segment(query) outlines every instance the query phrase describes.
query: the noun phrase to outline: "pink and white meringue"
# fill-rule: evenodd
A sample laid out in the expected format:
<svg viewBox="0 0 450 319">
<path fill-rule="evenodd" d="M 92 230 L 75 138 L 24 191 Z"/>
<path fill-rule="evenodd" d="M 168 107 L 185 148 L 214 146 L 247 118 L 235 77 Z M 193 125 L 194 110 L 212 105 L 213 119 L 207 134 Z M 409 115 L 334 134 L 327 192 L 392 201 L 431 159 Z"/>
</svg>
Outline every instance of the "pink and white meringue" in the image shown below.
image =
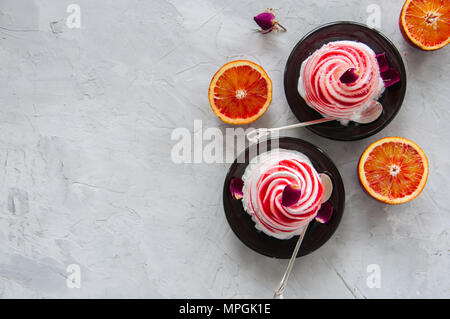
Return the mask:
<svg viewBox="0 0 450 319">
<path fill-rule="evenodd" d="M 243 207 L 252 218 L 255 223 L 255 227 L 270 236 L 280 239 L 288 239 L 300 233 L 316 215 L 321 206 L 324 190 L 320 177 L 310 161 L 304 154 L 295 151 L 280 149 L 275 149 L 257 156 L 246 169 L 243 176 L 244 183 L 243 192 Z M 296 203 L 289 203 L 289 207 L 283 206 L 282 198 L 285 188 L 292 185 L 296 186 L 293 188 L 299 190 L 300 196 Z"/>
<path fill-rule="evenodd" d="M 384 90 L 384 85 L 380 72 L 375 52 L 365 44 L 354 41 L 336 41 L 325 44 L 302 63 L 298 85 L 298 91 L 308 105 L 326 117 L 333 117 L 341 119 L 343 123 L 352 120 L 358 120 L 366 109 L 374 105 Z"/>
</svg>

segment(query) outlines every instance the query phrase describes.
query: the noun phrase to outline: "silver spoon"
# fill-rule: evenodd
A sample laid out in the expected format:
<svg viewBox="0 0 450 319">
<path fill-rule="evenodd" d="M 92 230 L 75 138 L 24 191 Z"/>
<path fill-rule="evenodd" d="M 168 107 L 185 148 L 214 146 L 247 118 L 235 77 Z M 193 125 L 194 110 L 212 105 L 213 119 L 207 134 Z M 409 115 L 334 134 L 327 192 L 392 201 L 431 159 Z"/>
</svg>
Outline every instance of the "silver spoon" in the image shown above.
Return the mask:
<svg viewBox="0 0 450 319">
<path fill-rule="evenodd" d="M 383 106 L 377 101 L 373 103 L 371 107 L 369 107 L 363 112 L 362 113 L 359 118 L 355 119 L 354 121 L 361 124 L 365 124 L 370 123 L 378 119 L 381 115 L 383 111 Z"/>
<path fill-rule="evenodd" d="M 304 237 L 307 227 L 308 229 L 309 222 L 304 228 L 301 233 L 295 247 L 290 260 L 287 268 L 284 274 L 279 286 L 275 292 L 273 299 L 282 299 L 284 290 L 285 290 L 289 275 L 292 269 L 295 260 Z M 324 173 L 320 173 L 319 175 L 324 186 L 324 196 L 322 200 L 322 203 L 327 201 L 330 197 L 333 190 L 333 187 L 331 179 L 328 174 Z"/>
<path fill-rule="evenodd" d="M 323 118 L 321 119 L 299 123 L 285 126 L 276 128 L 260 128 L 249 132 L 246 136 L 248 140 L 252 143 L 256 142 L 260 139 L 271 134 L 272 132 L 301 127 L 303 127 L 320 123 L 336 120 L 336 118 Z"/>
<path fill-rule="evenodd" d="M 283 293 L 286 287 L 287 282 L 291 271 L 299 249 L 303 240 L 305 234 L 309 224 L 305 226 L 301 233 L 299 237 L 293 252 L 286 270 L 278 287 L 275 292 L 274 296 L 272 297 L 275 299 L 283 299 Z"/>
<path fill-rule="evenodd" d="M 246 136 L 250 143 L 255 143 L 260 139 L 269 135 L 273 132 L 289 129 L 304 127 L 317 124 L 331 121 L 340 119 L 332 117 L 327 117 L 321 119 L 309 121 L 281 127 L 275 128 L 260 128 L 249 132 Z M 383 106 L 379 102 L 375 102 L 372 107 L 370 107 L 360 115 L 361 116 L 353 121 L 362 124 L 366 124 L 374 121 L 379 118 L 383 111 Z"/>
<path fill-rule="evenodd" d="M 329 198 L 330 198 L 333 191 L 333 184 L 331 179 L 329 175 L 325 173 L 320 173 L 319 176 L 321 180 L 322 184 L 324 188 L 324 194 L 321 203 L 327 202 Z"/>
</svg>

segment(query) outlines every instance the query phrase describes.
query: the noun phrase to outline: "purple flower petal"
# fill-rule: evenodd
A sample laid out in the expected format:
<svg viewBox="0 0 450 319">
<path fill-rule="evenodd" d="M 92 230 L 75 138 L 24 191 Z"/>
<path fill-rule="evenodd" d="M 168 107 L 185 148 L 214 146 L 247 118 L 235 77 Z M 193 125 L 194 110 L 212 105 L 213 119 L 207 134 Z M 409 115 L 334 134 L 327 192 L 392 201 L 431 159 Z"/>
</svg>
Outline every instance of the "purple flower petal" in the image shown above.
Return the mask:
<svg viewBox="0 0 450 319">
<path fill-rule="evenodd" d="M 376 55 L 377 60 L 379 65 L 380 73 L 381 73 L 389 69 L 389 65 L 386 57 L 386 53 L 384 51 L 383 53 Z"/>
<path fill-rule="evenodd" d="M 358 79 L 359 75 L 355 68 L 349 68 L 348 70 L 343 73 L 339 79 L 342 83 L 346 84 L 350 84 L 355 82 Z"/>
<path fill-rule="evenodd" d="M 387 70 L 381 73 L 381 76 L 384 82 L 384 86 L 387 87 L 391 86 L 396 83 L 400 81 L 400 77 L 399 73 L 396 69 L 389 67 Z"/>
<path fill-rule="evenodd" d="M 384 87 L 388 87 L 400 81 L 400 77 L 399 72 L 395 69 L 389 66 L 389 64 L 386 57 L 386 53 L 384 51 L 383 53 L 376 55 L 377 60 L 379 65 L 380 75 L 382 78 L 384 82 Z"/>
<path fill-rule="evenodd" d="M 326 202 L 322 204 L 315 218 L 318 222 L 323 223 L 327 223 L 330 219 L 333 213 L 333 207 L 330 202 Z"/>
<path fill-rule="evenodd" d="M 243 198 L 243 191 L 244 181 L 240 178 L 236 177 L 231 180 L 229 190 L 230 188 L 230 192 L 233 198 L 238 200 Z"/>
<path fill-rule="evenodd" d="M 258 25 L 264 31 L 270 32 L 273 28 L 274 26 L 274 22 L 275 16 L 273 13 L 269 12 L 263 12 L 254 17 L 254 20 Z"/>
<path fill-rule="evenodd" d="M 284 189 L 282 195 L 282 200 L 281 202 L 283 206 L 288 207 L 292 206 L 298 202 L 301 196 L 301 192 L 300 188 L 296 185 L 287 185 Z"/>
</svg>

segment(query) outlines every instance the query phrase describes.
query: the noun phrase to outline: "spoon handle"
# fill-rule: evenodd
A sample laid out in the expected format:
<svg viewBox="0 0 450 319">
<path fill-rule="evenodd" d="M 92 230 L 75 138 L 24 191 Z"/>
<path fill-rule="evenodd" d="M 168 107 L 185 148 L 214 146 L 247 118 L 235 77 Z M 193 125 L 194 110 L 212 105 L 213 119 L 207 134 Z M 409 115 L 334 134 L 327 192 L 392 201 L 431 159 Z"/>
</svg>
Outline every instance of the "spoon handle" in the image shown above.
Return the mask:
<svg viewBox="0 0 450 319">
<path fill-rule="evenodd" d="M 286 287 L 287 282 L 291 271 L 298 252 L 309 224 L 305 225 L 299 237 L 293 252 L 286 270 L 279 285 L 273 297 L 275 299 L 283 299 L 283 293 Z"/>
<path fill-rule="evenodd" d="M 315 120 L 304 122 L 299 123 L 285 126 L 276 128 L 262 128 L 251 131 L 246 135 L 247 139 L 251 142 L 256 142 L 261 138 L 266 136 L 272 133 L 272 132 L 296 128 L 303 127 L 307 126 L 335 120 L 337 118 L 326 117 L 328 118 L 323 118 Z"/>
<path fill-rule="evenodd" d="M 284 126 L 282 127 L 269 129 L 269 131 L 278 131 L 288 129 L 303 127 L 330 121 L 336 120 L 336 118 L 330 117 L 325 117 L 327 118 L 322 118 L 315 120 L 304 122 L 302 122 L 295 124 Z"/>
</svg>

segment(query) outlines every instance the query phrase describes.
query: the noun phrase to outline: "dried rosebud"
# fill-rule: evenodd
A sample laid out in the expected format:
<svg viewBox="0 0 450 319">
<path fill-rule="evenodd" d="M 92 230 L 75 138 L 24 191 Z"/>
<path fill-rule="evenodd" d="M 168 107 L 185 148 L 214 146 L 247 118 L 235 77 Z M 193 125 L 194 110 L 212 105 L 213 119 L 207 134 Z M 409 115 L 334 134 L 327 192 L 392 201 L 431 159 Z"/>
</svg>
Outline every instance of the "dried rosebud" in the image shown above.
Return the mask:
<svg viewBox="0 0 450 319">
<path fill-rule="evenodd" d="M 323 202 L 315 218 L 316 220 L 317 221 L 321 223 L 327 223 L 330 219 L 333 213 L 333 207 L 330 202 L 325 202 L 324 204 Z"/>
<path fill-rule="evenodd" d="M 384 84 L 385 87 L 388 87 L 400 81 L 400 76 L 399 72 L 395 69 L 389 66 L 386 56 L 385 52 L 382 53 L 377 55 L 376 56 L 378 63 L 380 72 L 380 76 L 382 77 Z"/>
<path fill-rule="evenodd" d="M 289 207 L 296 204 L 299 200 L 301 196 L 301 192 L 300 188 L 296 185 L 288 185 L 283 189 L 281 204 L 286 207 Z"/>
<path fill-rule="evenodd" d="M 343 73 L 339 79 L 340 81 L 341 82 L 345 84 L 351 84 L 355 82 L 358 79 L 359 75 L 358 71 L 354 68 L 349 68 L 348 70 Z"/>
<path fill-rule="evenodd" d="M 273 30 L 278 30 L 278 27 L 282 28 L 284 31 L 288 31 L 275 19 L 275 15 L 274 10 L 269 8 L 265 12 L 261 13 L 254 17 L 254 21 L 258 24 L 258 26 L 262 29 L 258 30 L 264 33 L 268 33 L 272 31 Z"/>
<path fill-rule="evenodd" d="M 267 31 L 265 30 L 270 30 L 270 32 L 274 25 L 273 21 L 275 20 L 275 16 L 273 13 L 269 12 L 264 12 L 254 17 L 254 21 L 260 26 L 262 30 Z"/>
<path fill-rule="evenodd" d="M 231 180 L 229 190 L 230 188 L 230 192 L 233 198 L 238 200 L 243 198 L 243 191 L 244 181 L 240 178 L 236 177 Z"/>
</svg>

